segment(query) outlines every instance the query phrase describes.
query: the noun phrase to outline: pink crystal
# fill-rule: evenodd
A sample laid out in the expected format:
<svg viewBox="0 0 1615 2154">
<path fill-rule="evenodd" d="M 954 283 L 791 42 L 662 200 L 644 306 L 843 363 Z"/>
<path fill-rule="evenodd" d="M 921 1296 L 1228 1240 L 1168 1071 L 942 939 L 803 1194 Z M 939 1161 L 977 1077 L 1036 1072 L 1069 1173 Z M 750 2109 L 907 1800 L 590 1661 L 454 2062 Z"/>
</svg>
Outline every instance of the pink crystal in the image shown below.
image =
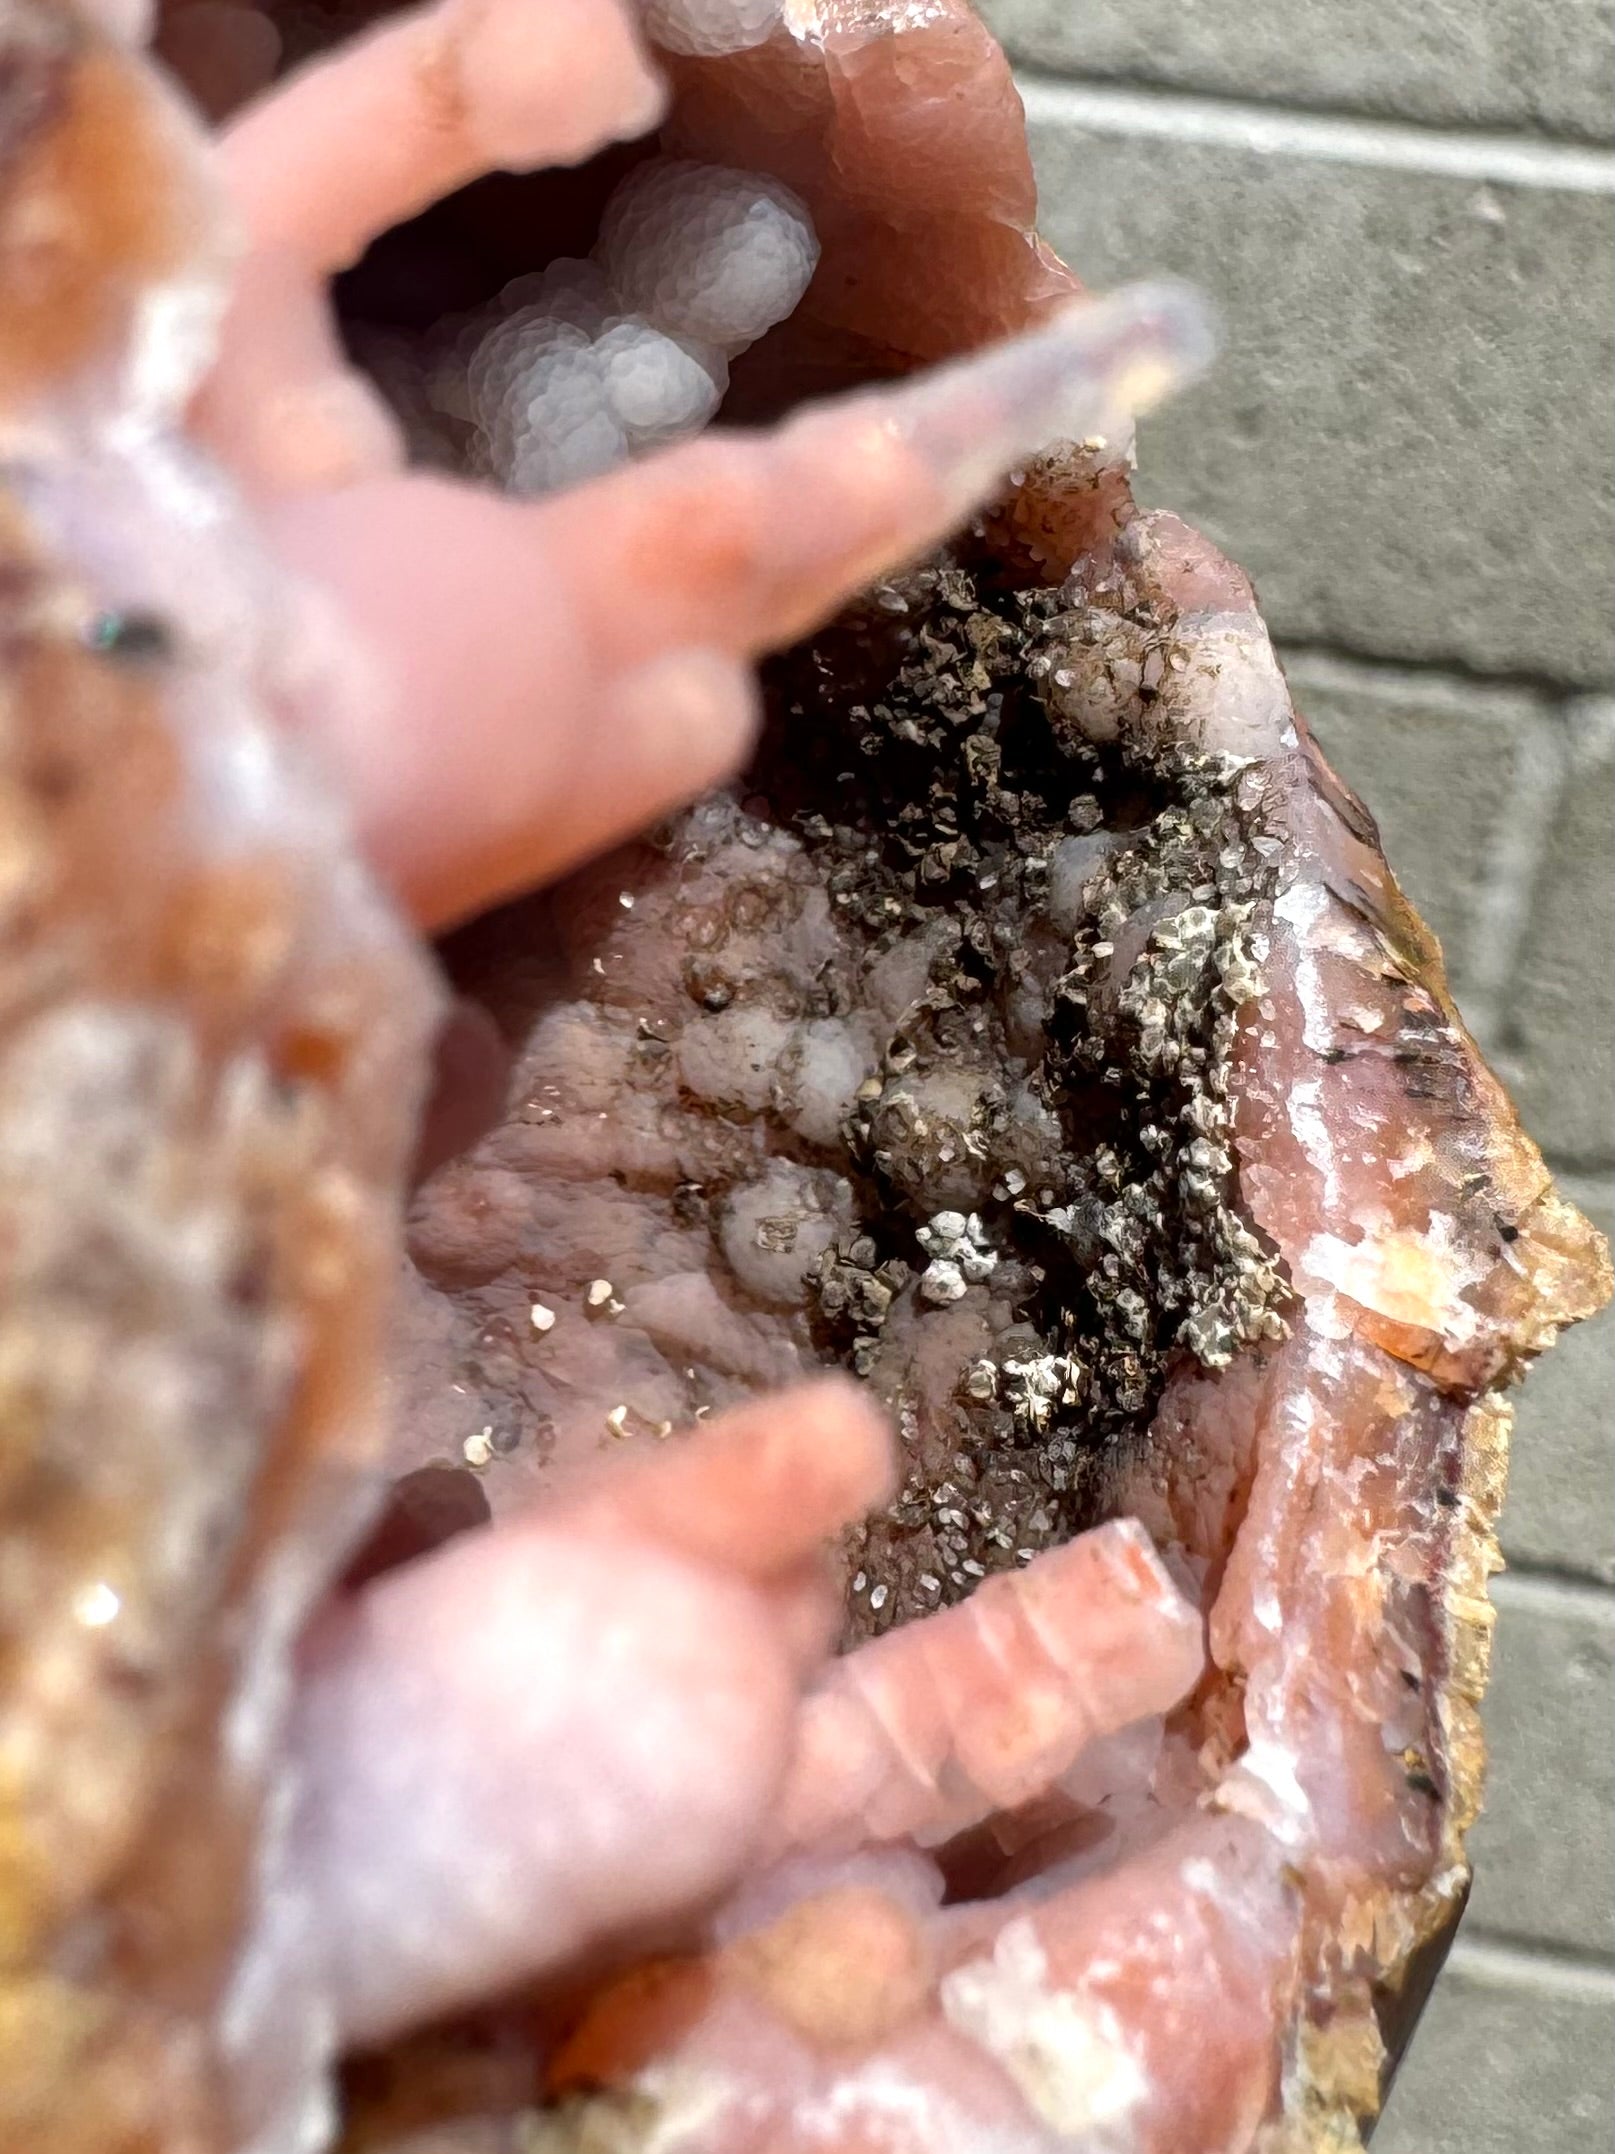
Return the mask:
<svg viewBox="0 0 1615 2154">
<path fill-rule="evenodd" d="M 172 433 L 220 284 L 217 212 L 188 123 L 136 61 L 52 9 L 19 4 L 0 26 L 0 709 L 0 876 L 5 916 L 0 1171 L 0 2145 L 34 2154 L 194 2154 L 240 2144 L 306 2104 L 314 2001 L 256 1995 L 240 1942 L 278 1892 L 281 1729 L 290 1643 L 369 1502 L 380 1438 L 378 1354 L 432 998 L 423 961 L 353 862 L 340 819 L 274 740 L 312 679 L 282 592 L 229 498 Z M 32 232 L 25 270 L 5 250 Z"/>
<path fill-rule="evenodd" d="M 945 564 L 891 584 L 773 673 L 773 734 L 738 791 L 467 936 L 457 964 L 519 1046 L 512 1118 L 422 1194 L 410 1230 L 420 1281 L 404 1347 L 410 1458 L 453 1453 L 469 1421 L 499 1432 L 482 1482 L 497 1511 L 609 1444 L 632 1444 L 831 1359 L 851 1360 L 897 1409 L 909 1485 L 845 1550 L 850 1636 L 879 1635 L 1097 1518 L 1136 1515 L 1205 1599 L 1213 1665 L 1145 1747 L 964 1834 L 936 1860 L 970 1889 L 946 1915 L 879 1904 L 930 1971 L 826 2040 L 809 1967 L 854 1968 L 870 1907 L 837 1913 L 852 1876 L 827 1858 L 719 1919 L 706 1951 L 603 1993 L 551 2066 L 563 2133 L 690 2075 L 718 2093 L 703 2149 L 808 2147 L 823 2115 L 874 2116 L 875 2084 L 909 2091 L 908 2148 L 976 2148 L 1013 2123 L 1026 2147 L 1087 2142 L 1112 2094 L 1137 2149 L 1245 2146 L 1283 2115 L 1286 2147 L 1335 2145 L 1379 2104 L 1386 2016 L 1419 1947 L 1453 1922 L 1481 1768 L 1477 1718 L 1508 1411 L 1497 1387 L 1608 1290 L 1607 1257 L 1552 1185 L 1450 1005 L 1435 948 L 1385 870 L 1370 817 L 1327 770 L 1294 710 L 1244 578 L 1170 517 L 1135 512 L 1115 450 L 1050 455 Z M 1031 234 L 1031 181 L 1004 63 L 962 9 L 898 14 L 824 11 L 809 29 L 724 60 L 678 62 L 671 148 L 780 176 L 809 204 L 824 264 L 799 312 L 735 369 L 734 411 L 908 367 L 1027 321 L 1071 285 Z M 1026 807 L 1049 756 L 1025 745 L 1033 689 L 1069 759 L 1067 792 Z M 1070 2029 L 1043 2082 L 1023 2062 L 1050 2012 Z M 959 844 L 924 806 L 937 768 L 957 792 Z M 1074 1132 L 1088 1116 L 1095 1148 L 1072 1179 Z M 1072 1056 L 1086 1036 L 1093 1054 L 1088 1104 Z"/>
</svg>

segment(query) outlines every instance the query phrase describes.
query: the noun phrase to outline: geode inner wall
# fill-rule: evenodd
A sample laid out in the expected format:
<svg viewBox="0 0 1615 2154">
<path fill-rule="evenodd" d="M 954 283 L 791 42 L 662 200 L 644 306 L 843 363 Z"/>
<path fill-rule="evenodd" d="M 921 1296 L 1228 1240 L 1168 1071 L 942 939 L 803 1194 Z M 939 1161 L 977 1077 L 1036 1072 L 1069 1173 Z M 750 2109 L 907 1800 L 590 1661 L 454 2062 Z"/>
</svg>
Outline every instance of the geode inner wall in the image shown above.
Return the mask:
<svg viewBox="0 0 1615 2154">
<path fill-rule="evenodd" d="M 1175 1897 L 1195 1869 L 1204 1807 L 1259 1827 L 1219 1891 L 1250 1910 L 1296 1895 L 1291 1918 L 1262 1914 L 1247 1978 L 1274 2000 L 1269 2034 L 1201 2029 L 1259 2077 L 1271 2043 L 1273 2148 L 1338 2144 L 1378 2107 L 1384 2039 L 1420 1945 L 1451 1924 L 1478 1787 L 1489 1571 L 1508 1414 L 1498 1391 L 1559 1320 L 1606 1292 L 1597 1238 L 1558 1197 L 1455 1020 L 1434 949 L 1385 874 L 1366 813 L 1332 778 L 1295 717 L 1244 581 L 1169 517 L 1116 517 L 1058 588 L 1037 580 L 1017 503 L 769 668 L 765 740 L 744 781 L 535 905 L 510 909 L 463 939 L 456 967 L 523 1043 L 507 1124 L 423 1191 L 412 1220 L 411 1459 L 466 1460 L 498 1508 L 601 1450 L 676 1440 L 680 1423 L 825 1362 L 852 1367 L 892 1404 L 903 1442 L 906 1485 L 844 1548 L 848 1642 L 938 1606 L 1104 1516 L 1138 1515 L 1204 1595 L 1214 1666 L 1167 1726 L 1146 1781 L 1108 1794 L 1102 1828 L 1150 1865 L 1128 1935 L 1191 1935 L 1199 1914 Z M 1161 2085 L 1157 2145 L 1209 2145 L 1220 2110 Z M 1092 496 L 1094 472 L 1066 456 L 1033 473 L 1030 486 Z"/>
<path fill-rule="evenodd" d="M 523 1055 L 517 1121 L 434 1184 L 416 1208 L 410 1250 L 425 1279 L 449 1291 L 462 1375 L 459 1454 L 491 1470 L 495 1501 L 561 1447 L 640 1441 L 817 1364 L 843 1365 L 874 1384 L 904 1426 L 911 1477 L 893 1508 L 849 1547 L 849 1632 L 877 1629 L 950 1600 L 1101 1516 L 1117 1468 L 1149 1424 L 1174 1357 L 1220 1369 L 1242 1345 L 1282 1335 L 1284 1290 L 1272 1255 L 1238 1213 L 1228 1144 L 1235 1012 L 1258 991 L 1259 906 L 1273 885 L 1275 844 L 1252 828 L 1237 765 L 1166 740 L 1141 752 L 1117 739 L 1122 719 L 1163 685 L 1147 604 L 1122 617 L 1123 590 L 1019 588 L 984 537 L 880 587 L 826 632 L 768 668 L 765 739 L 745 782 L 561 892 L 550 915 L 520 907 L 474 936 L 473 976 L 555 925 L 582 995 L 540 1016 Z M 441 1400 L 411 1397 L 401 1420 L 448 1445 Z"/>
</svg>

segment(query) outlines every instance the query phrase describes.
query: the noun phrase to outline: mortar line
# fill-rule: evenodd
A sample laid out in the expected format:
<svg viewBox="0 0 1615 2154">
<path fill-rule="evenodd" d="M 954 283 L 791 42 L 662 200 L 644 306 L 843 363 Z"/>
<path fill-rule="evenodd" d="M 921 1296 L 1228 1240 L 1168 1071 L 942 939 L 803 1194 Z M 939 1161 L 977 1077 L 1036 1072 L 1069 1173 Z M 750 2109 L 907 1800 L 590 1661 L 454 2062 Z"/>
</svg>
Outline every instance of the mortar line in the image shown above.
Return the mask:
<svg viewBox="0 0 1615 2154">
<path fill-rule="evenodd" d="M 1551 869 L 1550 844 L 1554 822 L 1570 794 L 1610 759 L 1615 728 L 1615 700 L 1606 695 L 1587 694 L 1566 699 L 1555 726 L 1536 725 L 1522 734 L 1514 761 L 1511 809 L 1494 844 L 1493 862 L 1476 909 L 1476 926 L 1465 970 L 1465 1013 L 1473 1031 L 1503 1055 L 1523 1053 L 1526 1044 L 1516 1031 L 1507 991 L 1518 977 L 1534 897 L 1541 877 Z"/>
<path fill-rule="evenodd" d="M 1448 1971 L 1506 1983 L 1511 1986 L 1573 1995 L 1601 2003 L 1615 2002 L 1615 1966 L 1600 1956 L 1577 1952 L 1539 1940 L 1471 1931 L 1466 1927 L 1454 1941 L 1447 1964 Z"/>
<path fill-rule="evenodd" d="M 1490 864 L 1477 896 L 1465 940 L 1463 976 L 1465 1020 L 1479 1038 L 1497 1041 L 1508 1021 L 1507 996 L 1519 974 L 1522 950 L 1531 925 L 1532 902 L 1548 853 L 1553 827 L 1571 777 L 1571 758 L 1563 732 L 1541 717 L 1521 728 L 1512 760 L 1509 811 L 1493 834 Z"/>
<path fill-rule="evenodd" d="M 1373 651 L 1343 643 L 1285 636 L 1268 625 L 1274 648 L 1283 663 L 1324 672 L 1337 671 L 1343 685 L 1385 686 L 1409 692 L 1432 687 L 1463 695 L 1534 701 L 1545 711 L 1559 711 L 1608 699 L 1615 690 L 1530 673 L 1492 670 L 1466 664 L 1460 656 L 1434 657 Z"/>
<path fill-rule="evenodd" d="M 1340 117 L 1162 88 L 1117 87 L 1020 70 L 1016 77 L 1032 124 L 1072 126 L 1110 135 L 1146 137 L 1262 155 L 1288 155 L 1521 187 L 1596 194 L 1615 194 L 1615 151 L 1573 146 L 1500 132 L 1434 129 L 1414 122 Z"/>
<path fill-rule="evenodd" d="M 1511 1564 L 1490 1581 L 1491 1598 L 1501 1615 L 1512 1609 L 1571 1620 L 1615 1626 L 1615 1588 L 1572 1573 Z"/>
<path fill-rule="evenodd" d="M 1606 1181 L 1615 1171 L 1615 1154 L 1607 1151 L 1594 1154 L 1577 1155 L 1549 1148 L 1544 1153 L 1546 1164 L 1555 1181 L 1561 1185 L 1572 1179 L 1583 1181 Z"/>
<path fill-rule="evenodd" d="M 1017 73 L 1029 80 L 1131 92 L 1144 96 L 1191 96 L 1204 102 L 1295 116 L 1403 126 L 1429 135 L 1497 138 L 1537 146 L 1596 152 L 1615 151 L 1615 144 L 1607 134 L 1533 122 L 1526 117 L 1488 122 L 1456 115 L 1411 114 L 1377 111 L 1370 104 L 1338 101 L 1297 88 L 1282 94 L 1266 94 L 1258 87 L 1234 88 L 1202 81 L 1170 81 L 1123 68 L 1102 69 L 1080 59 L 1041 58 L 1011 34 L 1000 40 Z"/>
</svg>

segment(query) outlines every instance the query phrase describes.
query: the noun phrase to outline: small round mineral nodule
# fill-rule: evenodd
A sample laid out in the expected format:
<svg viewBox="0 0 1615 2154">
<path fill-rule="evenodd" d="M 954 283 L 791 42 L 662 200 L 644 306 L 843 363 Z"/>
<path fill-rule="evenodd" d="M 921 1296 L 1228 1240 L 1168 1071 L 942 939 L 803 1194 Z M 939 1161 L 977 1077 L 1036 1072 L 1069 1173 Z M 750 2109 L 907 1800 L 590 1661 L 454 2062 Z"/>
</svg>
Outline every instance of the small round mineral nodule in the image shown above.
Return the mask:
<svg viewBox="0 0 1615 2154">
<path fill-rule="evenodd" d="M 613 408 L 594 347 L 577 331 L 556 327 L 535 341 L 537 348 L 510 385 L 507 405 L 488 429 L 497 458 L 505 447 L 502 474 L 514 492 L 527 494 L 582 481 L 612 468 L 627 454 L 627 435 Z"/>
<path fill-rule="evenodd" d="M 664 51 L 691 56 L 712 57 L 747 50 L 766 41 L 782 17 L 781 0 L 642 0 L 641 13 L 647 37 Z"/>
<path fill-rule="evenodd" d="M 580 329 L 597 338 L 623 317 L 622 305 L 599 265 L 589 258 L 559 257 L 540 271 L 515 279 L 503 289 L 500 305 L 532 307 L 554 319 Z"/>
<path fill-rule="evenodd" d="M 715 414 L 728 379 L 727 361 L 722 351 L 678 341 L 635 316 L 629 316 L 610 326 L 593 349 L 608 401 L 635 450 L 679 439 L 699 430 Z"/>
<path fill-rule="evenodd" d="M 807 288 L 818 260 L 818 245 L 807 209 L 788 187 L 766 175 L 677 159 L 655 159 L 635 169 L 612 194 L 603 218 L 595 255 L 623 304 L 669 334 L 714 344 L 733 355 L 791 313 Z"/>
</svg>

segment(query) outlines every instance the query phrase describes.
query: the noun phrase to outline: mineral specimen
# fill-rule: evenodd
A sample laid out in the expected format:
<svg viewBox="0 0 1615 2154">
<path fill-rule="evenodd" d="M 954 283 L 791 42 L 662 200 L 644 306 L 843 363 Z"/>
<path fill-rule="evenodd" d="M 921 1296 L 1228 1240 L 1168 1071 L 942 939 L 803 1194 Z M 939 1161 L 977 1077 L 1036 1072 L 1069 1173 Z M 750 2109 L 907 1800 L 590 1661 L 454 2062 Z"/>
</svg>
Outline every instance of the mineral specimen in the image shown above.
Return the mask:
<svg viewBox="0 0 1615 2154">
<path fill-rule="evenodd" d="M 1137 516 L 1053 588 L 1005 576 L 1001 523 L 891 584 L 773 670 L 771 728 L 745 786 L 472 938 L 467 969 L 523 1041 L 511 1121 L 422 1192 L 410 1231 L 423 1308 L 400 1427 L 431 1454 L 472 1424 L 495 1432 L 483 1483 L 496 1510 L 600 1442 L 642 1442 L 827 1360 L 853 1367 L 892 1403 L 905 1439 L 906 1485 L 845 1547 L 849 1640 L 927 1613 L 1103 1519 L 1132 1515 L 1177 1557 L 1210 1615 L 1212 1668 L 1167 1680 L 1151 1740 L 1102 1769 L 1052 1763 L 1050 1732 L 1086 1701 L 1067 1692 L 987 1766 L 916 1736 L 889 1696 L 859 1706 L 927 1794 L 892 1806 L 849 1752 L 835 1682 L 807 1727 L 797 1846 L 840 1850 L 847 1814 L 875 1841 L 937 1843 L 1008 1812 L 968 1853 L 979 1906 L 919 1923 L 935 1984 L 910 2016 L 851 2045 L 694 2006 L 670 2057 L 619 2074 L 636 2093 L 698 2083 L 716 2115 L 691 2146 L 810 2146 L 820 2103 L 870 2116 L 892 2074 L 930 2091 L 910 2145 L 974 2148 L 1002 2118 L 908 2046 L 949 2028 L 999 2059 L 1047 2131 L 1025 2145 L 1240 2146 L 1282 2105 L 1298 2144 L 1323 2143 L 1377 2106 L 1374 1998 L 1452 1911 L 1479 1761 L 1475 1726 L 1507 1381 L 1559 1314 L 1601 1292 L 1596 1243 L 1554 1194 L 1445 1002 L 1434 952 L 1379 864 L 1367 818 L 1330 777 L 1297 722 L 1243 582 L 1170 519 Z M 538 995 L 519 959 L 556 939 L 565 971 Z M 620 2052 L 589 2022 L 585 2081 Z M 610 1273 L 609 1323 L 588 1321 L 595 1274 Z M 1166 1984 L 1171 2010 L 1145 2009 L 1137 1985 Z M 841 1889 L 833 1863 L 797 1889 Z"/>
<path fill-rule="evenodd" d="M 322 1662 L 296 1723 L 306 1745 L 300 1776 L 287 1709 L 304 1622 L 350 1552 L 375 1468 L 379 1314 L 396 1246 L 397 1193 L 414 1148 L 421 1052 L 432 1012 L 425 968 L 355 865 L 344 828 L 280 736 L 320 733 L 360 700 L 346 656 L 321 640 L 329 616 L 261 553 L 235 491 L 179 440 L 228 289 L 218 190 L 189 121 L 125 43 L 139 10 L 40 5 L 10 9 L 0 24 L 0 435 L 3 435 L 4 875 L 11 991 L 1 1073 L 5 1414 L 0 1420 L 0 2144 L 51 2154 L 218 2154 L 312 2144 L 327 2118 L 332 2042 L 365 2023 L 320 1924 L 310 1848 L 331 1844 L 354 1783 L 303 1793 L 343 1742 L 319 1722 L 346 1673 L 374 1705 L 374 1663 Z M 712 1558 L 712 1530 L 768 1460 L 755 1426 L 681 1460 L 674 1508 L 709 1557 L 704 1601 L 742 1633 L 760 1613 L 790 1623 L 811 1544 L 880 1486 L 879 1433 L 841 1399 L 826 1434 L 847 1467 L 749 1571 Z M 235 352 L 264 362 L 261 441 L 285 447 L 287 418 L 351 455 L 355 422 L 376 416 L 359 385 L 318 371 L 326 362 L 313 271 L 255 289 L 313 335 Z M 503 76 L 431 147 L 470 158 L 538 123 Z M 796 1661 L 818 1636 L 810 1590 L 791 1651 L 753 1652 L 754 1691 L 771 1681 L 776 1748 L 783 1748 Z M 638 1545 L 647 1637 L 671 1637 L 672 1590 L 691 1580 L 665 1555 L 660 1570 Z M 422 96 L 417 38 L 383 43 L 380 95 Z M 396 1518 L 362 1550 L 371 1572 L 401 1552 Z M 1088 331 L 1079 325 L 1044 348 L 1064 368 Z M 359 426 L 364 454 L 387 453 L 388 426 Z"/>
<path fill-rule="evenodd" d="M 197 333 L 222 290 L 213 195 L 184 120 L 130 56 L 53 9 L 19 4 L 0 17 L 0 980 L 0 2141 L 9 2154 L 184 2154 L 239 2145 L 305 2101 L 318 1999 L 266 1999 L 238 1947 L 274 1894 L 282 1859 L 280 1754 L 289 1644 L 362 1516 L 361 1486 L 375 1472 L 379 1340 L 433 997 L 424 964 L 351 861 L 340 820 L 272 742 L 273 721 L 320 691 L 296 624 L 228 493 L 179 447 L 172 430 L 204 345 Z"/>
<path fill-rule="evenodd" d="M 607 1987 L 551 2059 L 539 2146 L 1101 2148 L 1344 2147 L 1377 2109 L 1396 1994 L 1459 1906 L 1480 1765 L 1478 1725 L 1509 1382 L 1556 1329 L 1609 1291 L 1598 1240 L 1559 1198 L 1452 1010 L 1435 949 L 1384 870 L 1371 820 L 1327 770 L 1291 705 L 1246 582 L 1171 518 L 1133 510 L 1113 443 L 1040 458 L 995 512 L 772 666 L 764 744 L 742 785 L 463 939 L 457 966 L 519 1045 L 510 1119 L 421 1194 L 409 1232 L 417 1282 L 399 1364 L 406 1461 L 460 1455 L 470 1429 L 492 1432 L 475 1464 L 496 1513 L 603 1446 L 635 1446 L 824 1363 L 852 1368 L 891 1403 L 904 1439 L 906 1485 L 843 1549 L 848 1643 L 876 1636 L 810 1704 L 773 1873 L 717 1918 L 706 1947 Z M 1028 235 L 1031 195 L 997 57 L 967 18 L 934 10 L 922 20 L 840 12 L 735 58 L 679 64 L 669 147 L 782 177 L 809 205 L 824 263 L 795 317 L 735 373 L 734 408 L 912 363 L 1036 313 L 1061 276 Z M 1206 1673 L 1139 1641 L 1129 1735 L 1083 1749 L 1087 1699 L 1025 1671 L 1026 1723 L 972 1749 L 925 1722 L 925 1631 L 895 1629 L 1122 1516 L 1142 1520 L 1208 1617 Z"/>
<path fill-rule="evenodd" d="M 626 1566 L 610 1636 L 677 1631 L 671 1546 L 772 1542 L 718 1609 L 737 1633 L 804 1582 L 797 1530 L 848 1512 L 833 1489 L 780 1486 L 765 1402 L 792 1375 L 847 1368 L 894 1409 L 905 1482 L 840 1548 L 848 1652 L 807 1697 L 770 1836 L 727 1901 L 619 1962 L 369 2061 L 350 2087 L 355 2149 L 1053 2151 L 1346 2148 L 1379 2102 L 1386 2016 L 1463 1893 L 1508 1380 L 1608 1287 L 1608 1259 L 1550 1183 L 1464 1033 L 1366 816 L 1316 756 L 1240 576 L 1171 518 L 1135 511 L 1110 424 L 1027 462 L 996 506 L 771 666 L 762 747 L 743 782 L 457 941 L 452 963 L 517 1043 L 509 1116 L 420 1194 L 389 1368 L 400 1505 L 358 1559 L 367 1577 L 607 1456 L 652 1462 L 500 1543 L 501 1578 L 563 1571 L 605 1519 Z M 395 1753 L 426 1775 L 439 1730 L 399 1714 L 480 1657 L 472 1573 L 444 1631 L 408 1635 L 438 1557 L 360 1597 L 377 1651 L 332 1663 L 304 1697 L 297 1891 L 276 1786 L 289 1641 L 354 1537 L 392 1197 L 404 1167 L 428 997 L 325 810 L 281 769 L 257 718 L 317 692 L 280 591 L 204 474 L 166 441 L 219 289 L 182 132 L 120 49 L 38 4 L 0 33 L 0 368 L 7 492 L 1 584 L 11 1012 L 0 1058 L 0 1167 L 7 1225 L 0 1437 L 0 2143 L 65 2154 L 301 2147 L 319 2132 L 323 2016 L 368 2039 L 555 1959 L 511 1891 L 509 1815 L 476 1816 L 477 1759 L 453 1756 L 391 1845 L 373 1827 Z M 440 325 L 364 316 L 389 248 L 351 280 L 348 327 L 422 447 L 549 483 L 568 474 L 584 405 L 611 455 L 687 425 L 704 398 L 658 337 L 728 390 L 726 418 L 771 416 L 803 392 L 892 376 L 1043 316 L 1073 285 L 1031 235 L 1031 179 L 1003 61 L 958 7 L 655 5 L 675 98 L 660 141 L 578 174 L 557 258 L 595 261 L 623 318 L 560 319 L 590 277 L 549 267 L 511 196 L 488 212 L 476 310 L 531 276 L 563 367 L 499 343 L 457 384 Z M 362 100 L 378 152 L 334 191 L 315 157 L 277 192 L 293 273 L 265 282 L 264 230 L 236 295 L 242 320 L 290 321 L 280 376 L 221 367 L 201 416 L 259 484 L 342 477 L 398 442 L 335 362 L 312 295 L 379 225 L 497 162 L 528 163 L 560 100 L 502 10 L 448 1 L 340 60 L 311 89 L 329 136 Z M 629 211 L 719 172 L 714 229 L 625 248 Z M 977 482 L 958 391 L 892 409 L 891 437 L 946 433 L 961 500 Z M 270 48 L 250 35 L 208 45 L 219 104 Z M 824 609 L 810 548 L 771 605 L 800 625 Z M 477 95 L 405 130 L 447 55 Z M 288 155 L 287 105 L 236 138 L 243 161 Z M 748 1400 L 716 1460 L 682 1429 Z M 626 583 L 612 625 L 631 644 L 646 594 Z M 322 1958 L 298 1958 L 312 1884 Z"/>
<path fill-rule="evenodd" d="M 777 182 L 686 160 L 658 159 L 636 167 L 608 200 L 593 258 L 556 260 L 535 277 L 516 279 L 501 293 L 491 321 L 441 329 L 426 400 L 441 421 L 467 420 L 475 431 L 462 460 L 518 494 L 536 493 L 608 470 L 628 456 L 693 435 L 714 415 L 729 381 L 729 361 L 792 312 L 811 278 L 817 249 L 802 206 Z"/>
</svg>

